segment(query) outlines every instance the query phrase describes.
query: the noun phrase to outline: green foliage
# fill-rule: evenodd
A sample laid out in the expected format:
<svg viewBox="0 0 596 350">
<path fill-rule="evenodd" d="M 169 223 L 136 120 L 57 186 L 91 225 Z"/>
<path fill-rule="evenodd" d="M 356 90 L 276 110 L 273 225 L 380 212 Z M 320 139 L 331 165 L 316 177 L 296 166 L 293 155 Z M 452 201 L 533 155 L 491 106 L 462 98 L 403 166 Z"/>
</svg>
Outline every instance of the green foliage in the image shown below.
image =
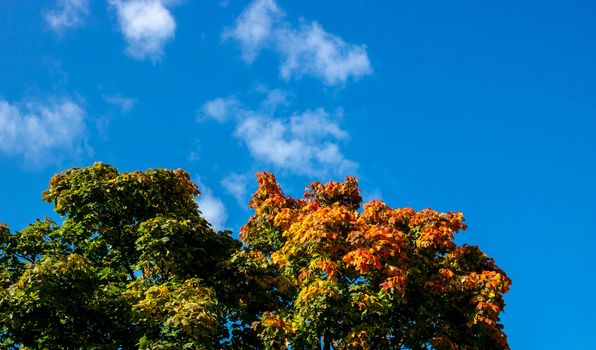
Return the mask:
<svg viewBox="0 0 596 350">
<path fill-rule="evenodd" d="M 2 302 L 2 319 L 11 323 L 7 327 L 14 340 L 29 347 L 40 348 L 58 348 L 63 347 L 86 348 L 107 348 L 113 337 L 125 341 L 130 326 L 126 322 L 119 310 L 125 311 L 127 307 L 118 294 L 113 291 L 115 286 L 111 284 L 102 285 L 95 268 L 82 256 L 75 253 L 60 257 L 46 256 L 37 263 L 28 267 L 17 282 L 8 288 Z"/>
<path fill-rule="evenodd" d="M 201 215 L 196 203 L 198 189 L 185 171 L 157 169 L 121 174 L 109 165 L 97 163 L 90 167 L 70 169 L 53 177 L 43 199 L 54 204 L 55 211 L 65 217 L 61 226 L 49 220 L 37 221 L 22 231 L 11 233 L 6 225 L 0 225 L 0 328 L 0 345 L 6 348 L 60 349 L 205 348 L 213 348 L 227 336 L 225 315 L 227 310 L 219 299 L 230 299 L 231 287 L 214 290 L 214 286 L 226 280 L 227 261 L 241 245 L 226 232 L 216 233 Z"/>
<path fill-rule="evenodd" d="M 223 308 L 218 304 L 217 298 L 213 289 L 204 286 L 200 279 L 194 278 L 183 282 L 173 281 L 164 284 L 152 285 L 145 283 L 137 283 L 129 289 L 128 294 L 132 296 L 135 301 L 133 307 L 134 317 L 140 327 L 144 327 L 148 329 L 160 329 L 159 333 L 148 332 L 143 336 L 140 348 L 208 348 L 216 348 L 219 342 L 218 333 L 224 320 Z"/>
<path fill-rule="evenodd" d="M 13 232 L 0 223 L 0 348 L 15 349 L 461 349 L 509 349 L 499 318 L 511 280 L 478 247 L 454 244 L 454 234 L 466 228 L 461 212 L 440 213 L 427 209 L 417 212 L 408 208 L 393 209 L 377 200 L 360 207 L 362 200 L 356 179 L 308 186 L 303 199 L 285 196 L 271 173 L 258 173 L 259 186 L 249 205 L 255 212 L 241 230 L 239 242 L 228 231 L 216 232 L 202 216 L 195 200 L 200 191 L 185 170 L 150 169 L 144 172 L 121 173 L 109 165 L 97 163 L 92 166 L 68 170 L 54 176 L 42 199 L 53 204 L 56 212 L 64 218 L 61 225 L 49 219 L 37 220 L 22 231 Z"/>
</svg>

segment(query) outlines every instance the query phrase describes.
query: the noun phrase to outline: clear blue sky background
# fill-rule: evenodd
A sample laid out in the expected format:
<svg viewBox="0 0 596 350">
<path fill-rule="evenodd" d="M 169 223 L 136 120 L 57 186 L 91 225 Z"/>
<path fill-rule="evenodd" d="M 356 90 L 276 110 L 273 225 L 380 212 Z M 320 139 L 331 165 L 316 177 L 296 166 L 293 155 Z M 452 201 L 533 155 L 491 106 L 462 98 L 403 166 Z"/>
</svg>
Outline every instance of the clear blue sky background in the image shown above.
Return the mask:
<svg viewBox="0 0 596 350">
<path fill-rule="evenodd" d="M 99 161 L 111 163 L 123 171 L 160 167 L 188 169 L 204 190 L 202 209 L 221 228 L 237 230 L 250 214 L 246 204 L 254 185 L 255 170 L 274 170 L 287 192 L 298 196 L 309 182 L 358 175 L 366 199 L 382 197 L 391 206 L 463 211 L 470 229 L 459 236 L 458 241 L 479 244 L 514 280 L 503 319 L 512 349 L 596 349 L 596 274 L 594 264 L 596 193 L 596 2 L 592 1 L 332 1 L 260 1 L 261 13 L 250 1 L 38 1 L 2 0 L 0 6 L 0 219 L 18 231 L 37 217 L 53 214 L 50 206 L 41 202 L 41 194 L 54 172 Z M 292 120 L 312 132 L 292 129 Z M 250 130 L 247 120 L 259 124 Z M 321 157 L 321 151 L 335 150 Z"/>
</svg>

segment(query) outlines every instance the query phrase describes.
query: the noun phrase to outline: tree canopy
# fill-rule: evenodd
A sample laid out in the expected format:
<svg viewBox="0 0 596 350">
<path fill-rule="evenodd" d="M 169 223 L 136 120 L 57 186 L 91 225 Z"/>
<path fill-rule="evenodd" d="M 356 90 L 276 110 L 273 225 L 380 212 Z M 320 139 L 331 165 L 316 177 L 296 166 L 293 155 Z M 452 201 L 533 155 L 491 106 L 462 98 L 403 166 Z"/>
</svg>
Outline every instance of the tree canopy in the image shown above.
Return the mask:
<svg viewBox="0 0 596 350">
<path fill-rule="evenodd" d="M 90 167 L 70 169 L 54 176 L 43 196 L 64 219 L 60 225 L 50 219 L 37 220 L 21 231 L 12 232 L 6 224 L 0 224 L 0 346 L 4 348 L 59 349 L 411 349 L 510 349 L 499 317 L 511 282 L 505 273 L 476 246 L 455 244 L 453 235 L 467 227 L 460 212 L 439 213 L 430 209 L 392 208 L 377 199 L 363 205 L 356 178 L 348 177 L 344 182 L 314 183 L 307 187 L 303 198 L 286 197 L 272 173 L 257 173 L 258 187 L 249 204 L 254 212 L 235 239 L 231 231 L 216 232 L 202 216 L 196 200 L 200 190 L 184 170 L 151 169 L 144 172 L 121 173 L 110 165 L 97 163 Z"/>
</svg>

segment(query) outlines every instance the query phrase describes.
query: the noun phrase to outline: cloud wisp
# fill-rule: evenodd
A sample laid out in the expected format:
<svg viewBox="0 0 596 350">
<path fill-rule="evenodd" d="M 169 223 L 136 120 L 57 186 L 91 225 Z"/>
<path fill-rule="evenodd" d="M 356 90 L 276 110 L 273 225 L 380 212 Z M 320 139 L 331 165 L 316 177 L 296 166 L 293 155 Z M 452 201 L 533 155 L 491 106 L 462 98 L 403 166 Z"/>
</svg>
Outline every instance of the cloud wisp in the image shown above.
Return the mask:
<svg viewBox="0 0 596 350">
<path fill-rule="evenodd" d="M 204 120 L 211 119 L 221 123 L 229 120 L 233 118 L 238 111 L 242 108 L 240 103 L 235 97 L 231 96 L 227 97 L 218 98 L 208 101 L 201 107 L 201 112 L 198 117 L 198 121 Z"/>
<path fill-rule="evenodd" d="M 298 175 L 315 176 L 323 176 L 329 174 L 344 174 L 356 172 L 357 164 L 344 156 L 340 149 L 340 142 L 347 140 L 349 136 L 347 132 L 340 127 L 337 116 L 332 115 L 321 108 L 313 109 L 298 113 L 294 113 L 287 117 L 278 118 L 272 112 L 270 103 L 262 103 L 260 108 L 252 109 L 243 105 L 234 97 L 216 99 L 206 102 L 203 106 L 200 120 L 211 119 L 220 122 L 232 120 L 235 124 L 234 137 L 241 141 L 247 148 L 252 157 L 257 161 Z M 273 90 L 265 101 L 271 101 L 271 94 L 277 94 L 278 90 Z"/>
<path fill-rule="evenodd" d="M 271 43 L 273 33 L 284 16 L 284 14 L 281 9 L 274 0 L 258 0 L 252 2 L 240 15 L 237 19 L 235 26 L 226 30 L 223 35 L 224 39 L 229 38 L 236 40 L 241 46 L 243 60 L 249 63 L 253 62 L 260 50 Z"/>
<path fill-rule="evenodd" d="M 228 193 L 234 197 L 240 206 L 244 208 L 248 200 L 248 196 L 249 176 L 244 174 L 232 173 L 227 176 L 221 180 L 220 184 Z"/>
<path fill-rule="evenodd" d="M 54 7 L 44 12 L 43 17 L 50 28 L 54 31 L 60 34 L 64 32 L 67 29 L 82 25 L 89 12 L 89 0 L 57 0 Z"/>
<path fill-rule="evenodd" d="M 64 99 L 59 101 L 43 102 L 31 102 L 20 105 L 13 104 L 5 100 L 0 100 L 0 152 L 12 156 L 22 156 L 27 162 L 36 164 L 43 163 L 50 163 L 64 155 L 75 156 L 85 150 L 86 128 L 85 124 L 86 112 L 79 104 L 70 99 Z"/>
<path fill-rule="evenodd" d="M 111 93 L 109 94 L 105 94 L 102 96 L 105 102 L 117 108 L 123 113 L 131 111 L 138 101 L 134 98 L 130 97 L 117 93 Z"/>
<path fill-rule="evenodd" d="M 274 0 L 253 0 L 237 18 L 234 26 L 225 30 L 222 37 L 226 40 L 232 40 L 238 43 L 241 49 L 243 60 L 251 64 L 256 58 L 261 50 L 268 48 L 277 53 L 281 59 L 279 70 L 282 78 L 288 80 L 308 75 L 317 77 L 322 79 L 326 85 L 343 85 L 350 78 L 357 79 L 372 73 L 372 69 L 365 46 L 346 43 L 341 37 L 328 32 L 317 22 L 311 22 L 301 19 L 299 26 L 294 26 L 286 19 L 283 11 Z"/>
<path fill-rule="evenodd" d="M 110 4 L 116 11 L 121 31 L 127 43 L 126 53 L 133 58 L 139 60 L 143 60 L 147 59 L 155 63 L 161 60 L 164 54 L 164 48 L 167 42 L 173 39 L 176 29 L 176 23 L 174 18 L 164 2 L 160 0 L 110 0 Z"/>
<path fill-rule="evenodd" d="M 67 29 L 82 25 L 85 19 L 89 14 L 89 0 L 57 0 L 54 7 L 44 12 L 43 17 L 50 28 L 57 33 L 62 34 Z"/>
<path fill-rule="evenodd" d="M 206 186 L 199 180 L 197 181 L 201 193 L 197 199 L 197 203 L 201 212 L 206 220 L 213 225 L 214 229 L 219 231 L 225 228 L 226 221 L 228 216 L 226 208 L 223 202 L 213 194 L 212 190 Z"/>
</svg>

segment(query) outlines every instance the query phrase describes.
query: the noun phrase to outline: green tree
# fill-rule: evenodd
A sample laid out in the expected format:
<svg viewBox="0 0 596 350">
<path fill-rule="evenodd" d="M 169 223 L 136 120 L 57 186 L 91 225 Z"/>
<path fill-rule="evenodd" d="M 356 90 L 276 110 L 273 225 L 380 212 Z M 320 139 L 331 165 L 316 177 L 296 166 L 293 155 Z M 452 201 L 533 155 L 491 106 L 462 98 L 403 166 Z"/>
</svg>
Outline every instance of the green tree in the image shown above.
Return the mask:
<svg viewBox="0 0 596 350">
<path fill-rule="evenodd" d="M 43 193 L 43 199 L 54 204 L 55 211 L 65 218 L 61 226 L 49 220 L 38 221 L 21 232 L 10 233 L 6 225 L 0 226 L 0 254 L 2 293 L 0 297 L 0 338 L 4 347 L 25 347 L 45 349 L 100 348 L 214 348 L 227 336 L 226 309 L 219 299 L 225 299 L 225 289 L 213 287 L 224 281 L 227 268 L 225 263 L 241 244 L 226 232 L 215 232 L 201 215 L 194 198 L 200 193 L 186 171 L 159 169 L 121 174 L 111 166 L 99 163 L 86 168 L 69 170 L 53 177 L 48 190 Z"/>
<path fill-rule="evenodd" d="M 432 210 L 392 209 L 379 200 L 363 205 L 356 179 L 308 186 L 304 198 L 286 197 L 271 173 L 258 173 L 258 188 L 249 204 L 255 212 L 241 230 L 239 240 L 233 239 L 229 231 L 215 232 L 202 216 L 195 200 L 200 191 L 185 171 L 157 169 L 144 172 L 120 173 L 111 166 L 99 163 L 89 167 L 68 170 L 53 177 L 43 199 L 53 204 L 56 212 L 64 218 L 60 225 L 49 219 L 36 221 L 22 231 L 11 232 L 5 224 L 0 225 L 0 348 L 64 349 L 408 349 L 509 349 L 499 318 L 511 280 L 478 247 L 454 244 L 454 234 L 466 228 L 461 212 L 439 213 Z"/>
</svg>

